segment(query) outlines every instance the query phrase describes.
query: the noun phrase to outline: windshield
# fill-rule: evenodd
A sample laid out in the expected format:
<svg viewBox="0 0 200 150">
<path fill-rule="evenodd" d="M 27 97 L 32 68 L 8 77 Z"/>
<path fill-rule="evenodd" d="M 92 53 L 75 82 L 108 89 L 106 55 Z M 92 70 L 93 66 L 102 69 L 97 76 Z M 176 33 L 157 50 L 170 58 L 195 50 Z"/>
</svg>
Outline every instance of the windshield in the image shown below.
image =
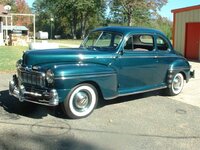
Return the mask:
<svg viewBox="0 0 200 150">
<path fill-rule="evenodd" d="M 91 32 L 88 36 L 84 41 L 82 45 L 82 47 L 95 49 L 100 50 L 115 50 L 118 46 L 120 43 L 122 39 L 122 35 L 118 33 L 109 32 L 103 31 L 94 31 L 96 32 Z"/>
</svg>

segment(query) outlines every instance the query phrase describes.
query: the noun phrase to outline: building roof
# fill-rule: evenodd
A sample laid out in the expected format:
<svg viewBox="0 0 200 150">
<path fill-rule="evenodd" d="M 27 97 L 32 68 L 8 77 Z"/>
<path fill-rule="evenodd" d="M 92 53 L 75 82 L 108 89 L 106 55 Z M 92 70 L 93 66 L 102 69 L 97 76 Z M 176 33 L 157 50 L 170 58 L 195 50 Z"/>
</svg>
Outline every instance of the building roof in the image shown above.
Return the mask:
<svg viewBox="0 0 200 150">
<path fill-rule="evenodd" d="M 24 26 L 11 26 L 13 27 L 9 26 L 5 26 L 4 24 L 3 29 L 3 30 L 7 30 L 5 29 L 9 30 L 13 30 L 24 31 L 29 31 L 27 30 L 29 29 Z"/>
<path fill-rule="evenodd" d="M 138 33 L 153 33 L 151 34 L 156 33 L 164 34 L 160 31 L 155 29 L 150 28 L 138 27 L 134 27 L 118 26 L 110 26 L 106 27 L 98 28 L 92 31 L 107 31 L 118 32 L 124 34 L 128 34 L 133 32 Z"/>
<path fill-rule="evenodd" d="M 175 9 L 170 12 L 175 13 L 176 13 L 188 11 L 199 9 L 200 9 L 200 5 L 194 5 L 196 6 L 192 6 L 183 8 Z"/>
</svg>

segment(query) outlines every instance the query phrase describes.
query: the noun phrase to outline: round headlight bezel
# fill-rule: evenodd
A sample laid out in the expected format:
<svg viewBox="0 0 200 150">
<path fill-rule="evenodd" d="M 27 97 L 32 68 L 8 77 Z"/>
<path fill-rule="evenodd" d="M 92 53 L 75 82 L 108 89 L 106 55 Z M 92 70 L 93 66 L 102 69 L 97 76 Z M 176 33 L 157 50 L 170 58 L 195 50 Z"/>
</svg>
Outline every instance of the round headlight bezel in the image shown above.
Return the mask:
<svg viewBox="0 0 200 150">
<path fill-rule="evenodd" d="M 52 84 L 54 81 L 54 74 L 51 69 L 48 69 L 46 72 L 46 79 L 47 83 Z"/>
</svg>

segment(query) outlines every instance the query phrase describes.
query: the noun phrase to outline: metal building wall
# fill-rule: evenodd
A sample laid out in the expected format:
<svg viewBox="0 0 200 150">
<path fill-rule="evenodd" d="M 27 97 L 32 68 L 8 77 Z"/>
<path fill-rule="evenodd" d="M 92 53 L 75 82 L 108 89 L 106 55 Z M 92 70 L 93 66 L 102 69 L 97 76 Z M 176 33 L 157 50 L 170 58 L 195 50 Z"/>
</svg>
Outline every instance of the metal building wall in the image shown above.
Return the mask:
<svg viewBox="0 0 200 150">
<path fill-rule="evenodd" d="M 185 41 L 186 27 L 186 23 L 193 22 L 200 22 L 200 9 L 195 9 L 197 10 L 192 10 L 183 12 L 179 12 L 174 15 L 176 15 L 175 18 L 175 28 L 174 33 L 175 31 L 174 40 L 174 48 L 178 51 L 184 55 L 185 49 Z"/>
</svg>

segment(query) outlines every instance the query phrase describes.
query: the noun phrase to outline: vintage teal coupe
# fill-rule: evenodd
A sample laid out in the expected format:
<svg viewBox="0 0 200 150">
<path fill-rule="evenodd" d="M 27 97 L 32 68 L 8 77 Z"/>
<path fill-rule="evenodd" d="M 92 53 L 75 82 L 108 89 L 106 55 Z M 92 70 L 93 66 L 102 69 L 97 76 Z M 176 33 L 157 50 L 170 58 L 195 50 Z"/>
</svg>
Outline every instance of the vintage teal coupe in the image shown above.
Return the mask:
<svg viewBox="0 0 200 150">
<path fill-rule="evenodd" d="M 9 84 L 9 88 L 10 94 L 18 98 L 21 102 L 26 101 L 34 103 L 52 106 L 62 105 L 66 114 L 71 118 L 80 118 L 88 116 L 95 108 L 99 100 L 109 100 L 117 97 L 157 90 L 162 89 L 169 95 L 178 95 L 182 90 L 184 85 L 184 81 L 188 82 L 191 77 L 194 77 L 194 71 L 191 71 L 191 67 L 186 59 L 176 52 L 173 48 L 170 42 L 162 32 L 153 29 L 133 27 L 104 27 L 93 30 L 85 39 L 79 48 L 44 50 L 29 50 L 24 53 L 22 59 L 17 62 L 17 75 L 14 75 L 12 80 Z"/>
</svg>

